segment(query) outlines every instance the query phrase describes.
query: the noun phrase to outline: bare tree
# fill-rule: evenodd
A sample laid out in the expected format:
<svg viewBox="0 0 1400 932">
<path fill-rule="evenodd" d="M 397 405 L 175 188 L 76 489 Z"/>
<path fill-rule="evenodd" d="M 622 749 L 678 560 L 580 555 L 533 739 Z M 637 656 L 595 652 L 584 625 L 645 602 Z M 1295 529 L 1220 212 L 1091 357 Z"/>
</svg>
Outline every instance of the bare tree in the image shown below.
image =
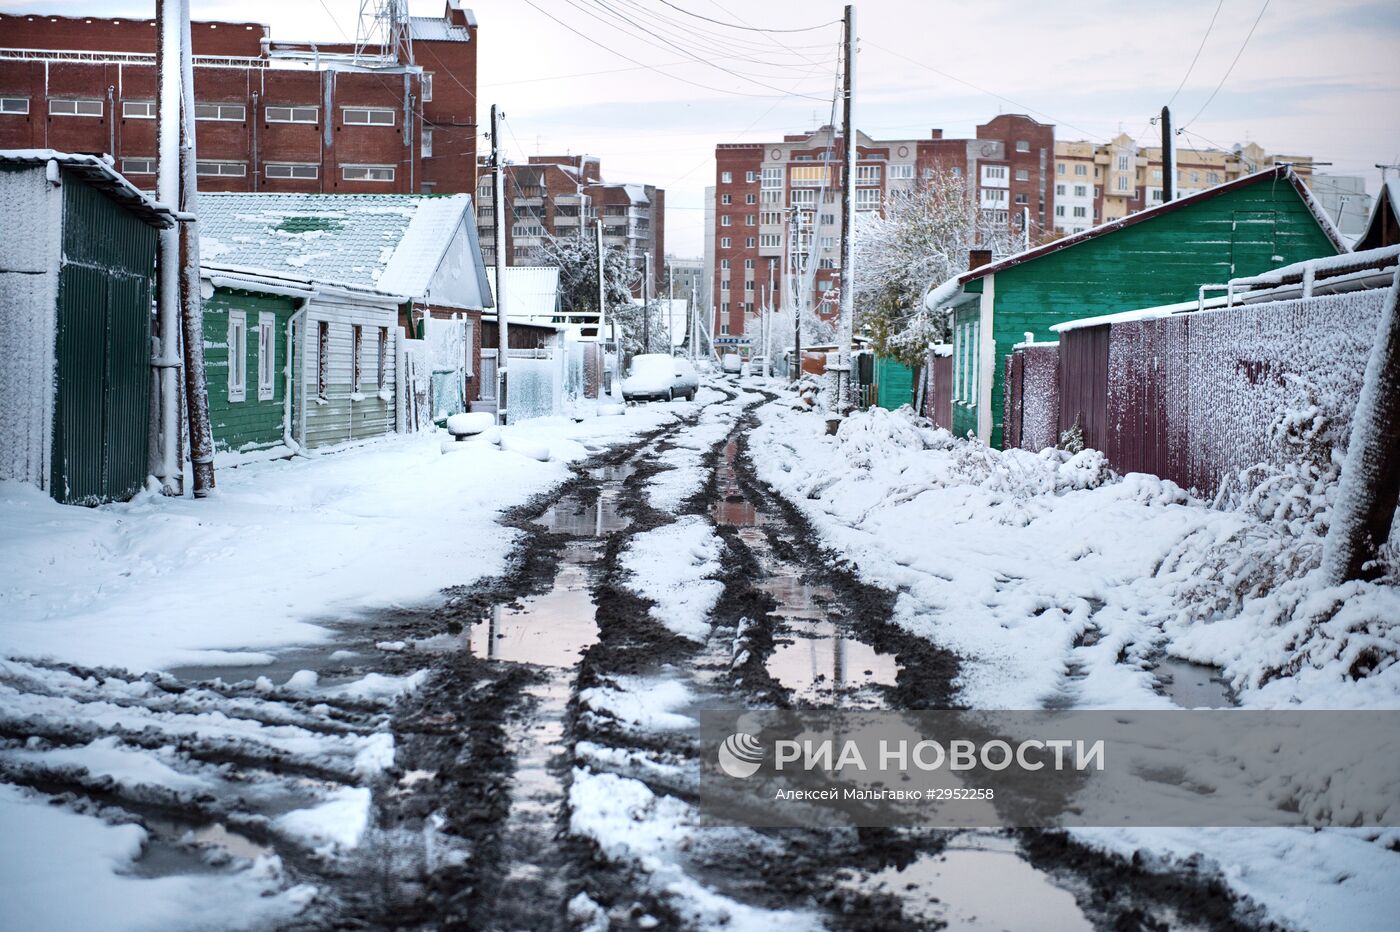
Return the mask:
<svg viewBox="0 0 1400 932">
<path fill-rule="evenodd" d="M 1389 538 L 1400 496 L 1400 313 L 1397 309 L 1397 298 L 1400 294 L 1400 272 L 1396 273 L 1382 308 L 1377 331 L 1352 420 L 1350 437 L 1340 479 L 1337 499 L 1324 547 L 1322 566 L 1325 582 L 1333 586 L 1352 579 L 1374 579 L 1384 572 L 1377 555 Z"/>
</svg>

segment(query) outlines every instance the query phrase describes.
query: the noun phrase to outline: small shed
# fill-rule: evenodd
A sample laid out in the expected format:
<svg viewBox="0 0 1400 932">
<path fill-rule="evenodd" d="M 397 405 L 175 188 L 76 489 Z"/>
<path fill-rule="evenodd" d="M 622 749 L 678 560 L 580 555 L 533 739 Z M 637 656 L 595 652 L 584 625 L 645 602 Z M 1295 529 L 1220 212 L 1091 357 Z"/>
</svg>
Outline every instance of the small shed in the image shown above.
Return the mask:
<svg viewBox="0 0 1400 932">
<path fill-rule="evenodd" d="M 38 485 L 60 502 L 89 505 L 128 499 L 144 486 L 149 467 L 152 343 L 152 294 L 158 231 L 174 222 L 171 213 L 145 196 L 99 157 L 42 150 L 0 150 L 0 199 L 8 216 L 0 228 L 0 344 L 7 348 L 0 366 L 0 477 Z"/>
<path fill-rule="evenodd" d="M 1201 285 L 1257 274 L 1294 262 L 1347 251 L 1340 234 L 1290 165 L 1283 164 L 973 269 L 928 292 L 926 308 L 950 312 L 953 328 L 953 432 L 961 436 L 970 432 L 992 446 L 1002 447 L 1006 358 L 1017 343 L 1052 338 L 1052 326 L 1063 321 L 1194 299 Z"/>
<path fill-rule="evenodd" d="M 1355 251 L 1364 251 L 1391 246 L 1400 245 L 1400 183 L 1388 181 L 1384 184 L 1380 197 L 1376 200 L 1365 230 L 1355 244 Z"/>
</svg>

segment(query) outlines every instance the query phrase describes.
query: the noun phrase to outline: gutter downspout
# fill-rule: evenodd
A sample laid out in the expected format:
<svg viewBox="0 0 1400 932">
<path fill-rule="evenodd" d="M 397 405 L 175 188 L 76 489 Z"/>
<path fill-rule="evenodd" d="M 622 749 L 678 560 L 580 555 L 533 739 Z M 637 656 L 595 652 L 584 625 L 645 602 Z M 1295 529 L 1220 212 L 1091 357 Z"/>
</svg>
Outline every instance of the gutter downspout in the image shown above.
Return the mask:
<svg viewBox="0 0 1400 932">
<path fill-rule="evenodd" d="M 286 326 L 286 344 L 287 348 L 286 363 L 284 367 L 284 409 L 283 442 L 294 455 L 302 453 L 301 444 L 293 436 L 293 394 L 295 379 L 297 341 L 295 337 L 298 323 L 305 319 L 313 295 L 303 300 L 302 306 L 290 317 Z M 302 435 L 304 438 L 304 421 L 302 421 Z M 304 399 L 301 407 L 304 409 Z"/>
<path fill-rule="evenodd" d="M 258 192 L 260 175 L 259 160 L 259 142 L 258 129 L 259 117 L 258 112 L 259 94 L 255 92 L 252 96 L 251 147 L 251 187 L 254 192 Z"/>
</svg>

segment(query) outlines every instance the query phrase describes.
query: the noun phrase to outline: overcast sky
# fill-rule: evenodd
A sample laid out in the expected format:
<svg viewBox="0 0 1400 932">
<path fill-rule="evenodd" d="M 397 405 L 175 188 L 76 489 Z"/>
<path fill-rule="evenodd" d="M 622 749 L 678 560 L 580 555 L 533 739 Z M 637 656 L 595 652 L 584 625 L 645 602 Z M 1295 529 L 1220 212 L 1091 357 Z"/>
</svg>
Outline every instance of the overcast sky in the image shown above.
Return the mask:
<svg viewBox="0 0 1400 932">
<path fill-rule="evenodd" d="M 999 112 L 1023 112 L 1056 125 L 1058 139 L 1107 139 L 1121 130 L 1150 143 L 1156 130 L 1148 121 L 1180 86 L 1199 48 L 1201 53 L 1172 106 L 1187 146 L 1257 141 L 1271 152 L 1308 155 L 1336 164 L 1321 171 L 1365 175 L 1373 194 L 1380 184 L 1375 164 L 1400 162 L 1400 3 L 1386 0 L 1245 0 L 1179 0 L 1161 4 L 1017 0 L 864 0 L 858 2 L 857 125 L 877 138 L 923 137 L 933 126 L 960 137 Z M 653 183 L 668 189 L 667 241 L 671 252 L 701 254 L 703 188 L 713 180 L 713 147 L 718 142 L 760 141 L 810 129 L 829 119 L 840 25 L 780 34 L 740 31 L 687 15 L 684 10 L 739 26 L 791 29 L 840 20 L 842 4 L 801 0 L 673 0 L 674 7 L 658 0 L 481 0 L 472 5 L 480 24 L 480 120 L 494 101 L 507 113 L 507 155 L 521 160 L 538 151 L 598 154 L 608 179 Z M 353 37 L 360 0 L 192 0 L 195 18 L 270 22 L 275 39 Z M 52 0 L 0 3 L 9 12 L 153 16 L 154 0 Z M 413 14 L 439 15 L 444 5 L 436 0 L 409 0 Z M 1263 8 L 1263 16 L 1228 79 L 1219 85 Z"/>
</svg>

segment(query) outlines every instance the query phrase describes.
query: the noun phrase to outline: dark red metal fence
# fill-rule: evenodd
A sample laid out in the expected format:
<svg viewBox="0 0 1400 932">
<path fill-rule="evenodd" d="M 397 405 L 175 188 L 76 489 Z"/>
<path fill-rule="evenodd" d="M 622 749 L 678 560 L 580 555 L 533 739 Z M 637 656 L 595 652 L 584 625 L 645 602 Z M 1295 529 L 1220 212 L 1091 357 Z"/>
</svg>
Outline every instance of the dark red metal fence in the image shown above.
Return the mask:
<svg viewBox="0 0 1400 932">
<path fill-rule="evenodd" d="M 938 426 L 948 430 L 952 430 L 952 402 L 953 360 L 951 355 L 940 355 L 930 352 L 926 357 L 925 371 L 928 381 L 925 397 L 925 409 L 922 413 Z"/>
</svg>

